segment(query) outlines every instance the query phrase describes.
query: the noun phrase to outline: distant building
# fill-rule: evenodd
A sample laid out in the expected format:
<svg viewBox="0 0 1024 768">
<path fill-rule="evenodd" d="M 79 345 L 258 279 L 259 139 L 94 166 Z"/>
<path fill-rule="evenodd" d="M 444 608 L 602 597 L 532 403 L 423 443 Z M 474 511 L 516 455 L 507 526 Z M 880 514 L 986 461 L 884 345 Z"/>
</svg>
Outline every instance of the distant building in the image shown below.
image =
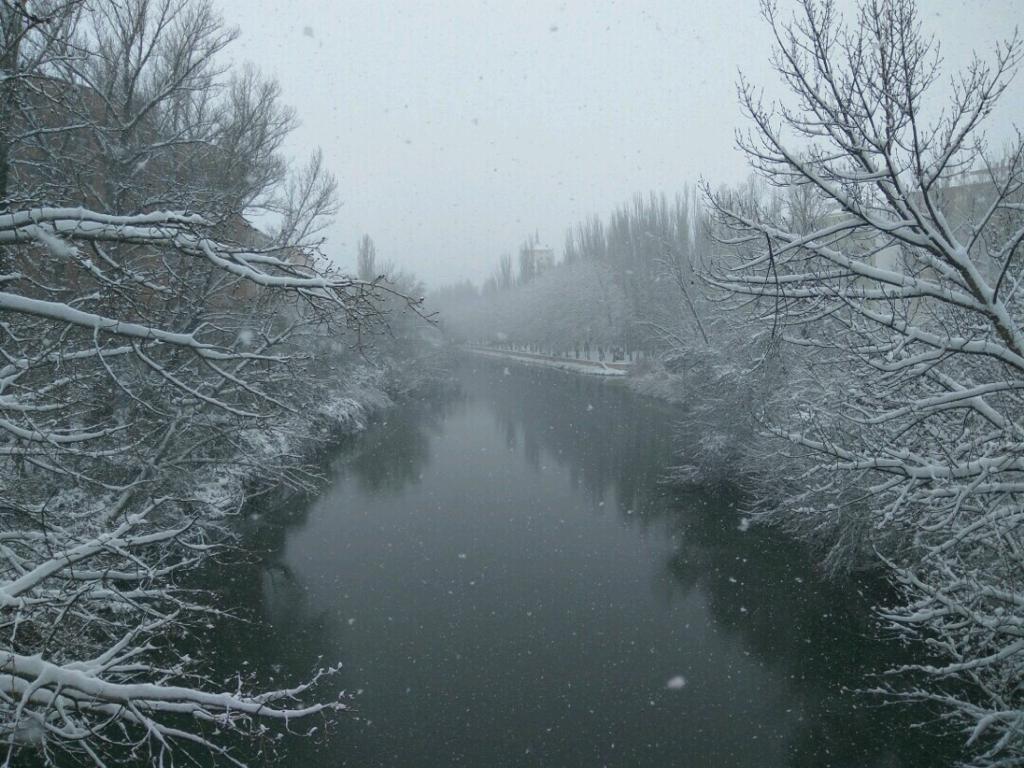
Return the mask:
<svg viewBox="0 0 1024 768">
<path fill-rule="evenodd" d="M 538 274 L 542 273 L 554 267 L 555 263 L 555 259 L 554 252 L 552 248 L 540 245 L 534 245 L 527 249 L 527 250 Z"/>
<path fill-rule="evenodd" d="M 989 214 L 989 209 L 997 197 L 999 181 L 1004 180 L 1009 167 L 1004 163 L 989 169 L 966 171 L 946 179 L 932 190 L 932 197 L 954 236 L 963 243 L 970 242 L 972 229 Z M 975 243 L 970 255 L 973 261 L 987 281 L 994 282 L 998 277 L 1000 265 L 993 263 L 982 243 Z M 893 244 L 877 252 L 872 259 L 873 265 L 894 271 L 903 271 L 901 249 L 899 245 Z M 916 193 L 913 200 L 923 207 L 923 198 Z"/>
<path fill-rule="evenodd" d="M 999 226 L 995 218 L 990 218 L 990 209 L 1009 170 L 1006 162 L 990 168 L 968 171 L 945 178 L 930 191 L 931 200 L 941 212 L 946 224 L 957 239 L 966 244 L 972 240 L 972 228 L 982 221 Z M 862 227 L 858 232 L 845 234 L 834 242 L 834 247 L 855 258 L 866 258 L 871 265 L 894 272 L 904 272 L 903 245 L 867 227 Z M 809 211 L 803 218 L 807 223 L 802 231 L 808 233 L 817 228 L 838 224 L 849 219 L 851 215 L 842 209 L 838 204 L 819 195 L 816 200 L 812 195 L 802 201 Z M 983 243 L 975 242 L 970 253 L 972 260 L 984 277 L 991 282 L 997 279 L 1001 265 L 993 263 Z M 921 192 L 911 193 L 912 201 L 927 214 Z M 932 272 L 926 268 L 920 275 L 927 277 Z"/>
<path fill-rule="evenodd" d="M 156 144 L 158 149 L 140 154 L 131 167 L 121 164 L 117 154 L 106 146 L 104 136 L 117 126 L 104 98 L 89 86 L 48 77 L 35 77 L 30 88 L 25 88 L 10 121 L 16 131 L 27 137 L 14 143 L 7 158 L 10 171 L 8 195 L 20 206 L 81 206 L 95 210 L 128 214 L 149 212 L 167 207 L 199 212 L 216 221 L 196 234 L 214 237 L 224 245 L 221 255 L 236 249 L 243 260 L 249 251 L 278 259 L 286 264 L 281 269 L 303 277 L 313 273 L 314 253 L 300 247 L 276 247 L 271 237 L 256 227 L 240 212 L 216 204 L 216 194 L 209 210 L 203 210 L 202 199 L 194 194 L 192 186 L 204 192 L 232 183 L 220 170 L 229 164 L 216 144 L 177 142 L 162 147 L 158 127 L 149 120 L 139 123 L 139 145 Z M 24 259 L 27 274 L 36 279 L 55 280 L 76 288 L 94 276 L 79 260 L 58 258 L 36 242 L 23 245 L 31 255 Z M 166 264 L 155 254 L 131 253 L 124 258 L 138 276 L 159 281 L 166 275 Z M 226 305 L 239 299 L 255 299 L 264 289 L 249 279 L 229 281 L 220 300 Z M 128 208 L 111 210 L 122 196 L 118 190 L 130 178 L 140 199 L 127 201 Z M 178 276 L 188 274 L 190 267 L 208 268 L 208 262 L 198 257 L 187 257 Z"/>
</svg>

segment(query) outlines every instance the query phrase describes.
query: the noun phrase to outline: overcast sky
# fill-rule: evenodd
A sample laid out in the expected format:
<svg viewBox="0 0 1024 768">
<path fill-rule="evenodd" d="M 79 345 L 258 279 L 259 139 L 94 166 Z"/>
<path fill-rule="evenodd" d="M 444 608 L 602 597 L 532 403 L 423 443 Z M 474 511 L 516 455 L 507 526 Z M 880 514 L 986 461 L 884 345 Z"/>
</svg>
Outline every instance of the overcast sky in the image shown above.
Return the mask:
<svg viewBox="0 0 1024 768">
<path fill-rule="evenodd" d="M 433 0 L 288 0 L 218 0 L 226 20 L 242 31 L 231 55 L 279 78 L 286 101 L 297 109 L 302 125 L 290 141 L 287 151 L 299 158 L 319 144 L 340 185 L 343 207 L 328 235 L 327 251 L 342 267 L 354 264 L 355 243 L 364 232 L 374 237 L 380 255 L 413 271 L 433 286 L 467 277 L 478 282 L 488 275 L 501 251 L 512 251 L 533 230 L 559 251 L 567 226 L 593 213 L 605 214 L 638 191 L 676 192 L 702 175 L 714 183 L 739 181 L 746 173 L 744 160 L 734 148 L 734 128 L 741 123 L 734 86 L 739 71 L 770 87 L 768 35 L 754 0 L 590 0 L 576 2 Z M 986 51 L 1022 21 L 1021 0 L 920 0 L 926 30 L 939 36 L 948 64 L 963 63 L 973 48 Z M 1017 78 L 999 119 L 1023 122 L 1024 78 Z"/>
</svg>

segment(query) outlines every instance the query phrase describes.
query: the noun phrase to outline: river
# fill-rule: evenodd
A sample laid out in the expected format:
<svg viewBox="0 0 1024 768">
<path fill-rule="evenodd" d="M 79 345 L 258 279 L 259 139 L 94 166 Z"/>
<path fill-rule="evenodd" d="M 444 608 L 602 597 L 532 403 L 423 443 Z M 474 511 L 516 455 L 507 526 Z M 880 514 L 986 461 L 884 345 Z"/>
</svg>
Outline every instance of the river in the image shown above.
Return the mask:
<svg viewBox="0 0 1024 768">
<path fill-rule="evenodd" d="M 869 611 L 871 583 L 823 581 L 799 547 L 757 526 L 744 531 L 733 490 L 676 490 L 660 482 L 670 461 L 676 411 L 630 393 L 624 385 L 559 372 L 465 360 L 457 397 L 406 404 L 386 414 L 330 464 L 331 481 L 319 496 L 250 516 L 241 531 L 251 562 L 222 570 L 215 583 L 221 600 L 252 617 L 252 624 L 230 623 L 211 640 L 219 657 L 270 685 L 305 677 L 317 664 L 343 662 L 339 684 L 353 695 L 354 713 L 315 738 L 289 738 L 282 747 L 284 766 L 422 767 L 443 766 L 647 767 L 696 766 L 768 768 L 775 766 L 890 768 L 949 764 L 951 745 L 907 725 L 921 714 L 850 691 L 877 682 L 866 676 L 899 660 L 900 646 L 878 637 Z"/>
</svg>

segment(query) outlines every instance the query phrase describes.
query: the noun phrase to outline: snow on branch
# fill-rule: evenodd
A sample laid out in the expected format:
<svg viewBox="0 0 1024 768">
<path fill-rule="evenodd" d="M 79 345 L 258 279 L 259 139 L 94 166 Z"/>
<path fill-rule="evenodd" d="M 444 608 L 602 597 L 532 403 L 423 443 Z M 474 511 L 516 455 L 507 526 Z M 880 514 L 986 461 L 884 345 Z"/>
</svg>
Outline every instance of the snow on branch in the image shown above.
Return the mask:
<svg viewBox="0 0 1024 768">
<path fill-rule="evenodd" d="M 787 477 L 782 498 L 765 516 L 823 545 L 831 565 L 881 553 L 906 602 L 885 612 L 886 619 L 945 655 L 946 661 L 900 670 L 914 679 L 910 696 L 940 703 L 963 729 L 980 766 L 1015 766 L 1024 752 L 1024 669 L 1021 510 L 1024 500 L 1024 307 L 1019 291 L 1024 275 L 1020 247 L 1024 239 L 1024 142 L 1020 138 L 1003 156 L 987 157 L 981 131 L 1023 58 L 1024 46 L 1017 35 L 998 45 L 989 62 L 976 59 L 954 79 L 953 91 L 943 100 L 936 87 L 940 71 L 936 44 L 922 34 L 913 0 L 861 1 L 854 23 L 847 25 L 831 2 L 799 0 L 791 21 L 769 0 L 761 5 L 775 41 L 773 64 L 790 99 L 767 105 L 753 83 L 740 81 L 740 100 L 751 126 L 737 141 L 768 186 L 738 192 L 705 190 L 721 252 L 702 275 L 710 288 L 759 319 L 786 348 L 790 376 L 784 389 L 762 405 L 763 432 L 790 444 L 773 455 L 773 478 Z"/>
</svg>

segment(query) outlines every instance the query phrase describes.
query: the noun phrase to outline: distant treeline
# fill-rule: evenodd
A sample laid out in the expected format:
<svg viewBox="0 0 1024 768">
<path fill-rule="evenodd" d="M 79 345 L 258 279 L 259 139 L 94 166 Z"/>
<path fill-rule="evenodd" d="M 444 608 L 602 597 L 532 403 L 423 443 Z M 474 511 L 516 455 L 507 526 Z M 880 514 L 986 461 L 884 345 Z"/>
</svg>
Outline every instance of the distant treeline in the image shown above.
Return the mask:
<svg viewBox="0 0 1024 768">
<path fill-rule="evenodd" d="M 666 335 L 680 332 L 680 302 L 691 301 L 694 264 L 706 250 L 701 208 L 691 189 L 670 198 L 664 194 L 637 195 L 605 219 L 595 215 L 569 229 L 559 258 L 549 249 L 541 247 L 536 234 L 524 240 L 515 259 L 508 252 L 500 257 L 492 275 L 479 287 L 468 281 L 441 288 L 430 297 L 431 306 L 441 310 L 444 329 L 454 340 L 493 344 L 510 344 L 579 357 L 588 353 L 629 358 L 663 349 Z"/>
</svg>

